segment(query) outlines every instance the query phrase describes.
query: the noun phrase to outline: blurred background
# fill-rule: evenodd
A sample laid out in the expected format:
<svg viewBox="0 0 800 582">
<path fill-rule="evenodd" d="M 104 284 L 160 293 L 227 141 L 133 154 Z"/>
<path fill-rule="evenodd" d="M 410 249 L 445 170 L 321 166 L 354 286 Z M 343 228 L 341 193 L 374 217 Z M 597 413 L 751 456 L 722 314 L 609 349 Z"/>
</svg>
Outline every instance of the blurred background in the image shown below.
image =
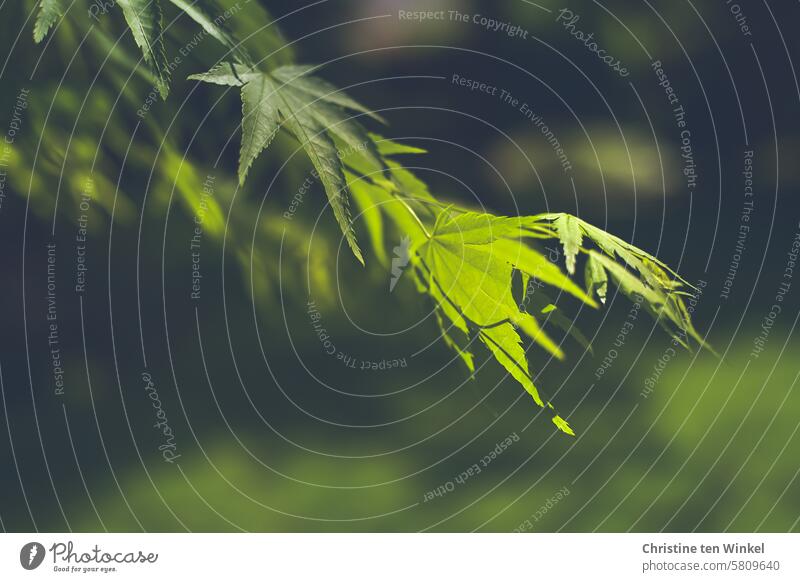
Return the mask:
<svg viewBox="0 0 800 582">
<path fill-rule="evenodd" d="M 297 2 L 221 0 L 233 29 L 271 63 L 325 63 L 321 75 L 388 119 L 369 128 L 429 152 L 401 159 L 441 197 L 505 215 L 572 212 L 656 255 L 703 290 L 692 306 L 697 326 L 719 353 L 680 351 L 649 317 L 614 292 L 600 312 L 563 306 L 593 343 L 593 352 L 567 342 L 567 361 L 555 363 L 534 347 L 528 354 L 537 382 L 575 427 L 576 439 L 560 434 L 512 378 L 482 352 L 474 380 L 439 338 L 429 305 L 403 277 L 390 294 L 390 273 L 374 258 L 400 244 L 400 234 L 388 232 L 382 249 L 369 248 L 364 269 L 348 253 L 305 156 L 284 136 L 258 159 L 243 189 L 236 182 L 241 104 L 235 91 L 185 80 L 225 55 L 212 38 L 191 42 L 200 29 L 163 1 L 173 88 L 166 102 L 156 98 L 117 6 L 89 19 L 90 3 L 78 0 L 41 45 L 32 41 L 35 2 L 15 0 L 1 4 L 0 126 L 0 262 L 3 286 L 0 308 L 0 525 L 7 531 L 784 531 L 800 529 L 798 339 L 800 282 L 793 279 L 799 241 L 800 90 L 792 60 L 800 56 L 794 26 L 800 19 L 798 3 L 657 2 L 402 0 Z M 488 87 L 474 92 L 452 80 L 455 74 Z M 600 60 L 597 49 L 619 61 L 627 76 Z M 429 20 L 412 19 L 415 11 L 437 11 Z"/>
</svg>

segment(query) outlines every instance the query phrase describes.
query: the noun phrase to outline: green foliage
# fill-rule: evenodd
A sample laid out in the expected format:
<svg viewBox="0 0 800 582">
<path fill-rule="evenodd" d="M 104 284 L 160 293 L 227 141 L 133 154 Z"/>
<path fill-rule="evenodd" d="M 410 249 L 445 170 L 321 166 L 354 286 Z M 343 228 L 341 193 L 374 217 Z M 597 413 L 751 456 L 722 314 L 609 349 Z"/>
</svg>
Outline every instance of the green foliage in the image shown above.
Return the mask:
<svg viewBox="0 0 800 582">
<path fill-rule="evenodd" d="M 693 287 L 665 264 L 655 257 L 623 240 L 577 218 L 562 214 L 548 214 L 538 217 L 555 225 L 567 255 L 567 265 L 577 240 L 578 248 L 589 256 L 586 271 L 587 287 L 603 301 L 607 292 L 607 283 L 609 275 L 624 294 L 631 298 L 641 297 L 651 313 L 676 341 L 688 348 L 688 338 L 692 339 L 702 346 L 708 347 L 693 325 L 683 299 L 692 294 Z M 583 237 L 588 238 L 598 249 L 582 246 Z"/>
<path fill-rule="evenodd" d="M 360 124 L 347 116 L 339 105 L 366 112 L 364 107 L 347 97 L 337 93 L 335 88 L 309 74 L 313 67 L 286 66 L 267 73 L 243 65 L 222 63 L 209 71 L 189 78 L 209 83 L 241 87 L 241 97 L 243 106 L 242 137 L 239 165 L 239 183 L 244 183 L 249 169 L 256 158 L 270 144 L 281 127 L 287 128 L 303 147 L 323 184 L 336 218 L 355 256 L 363 263 L 363 257 L 353 230 L 346 179 L 337 141 L 356 151 L 363 151 L 364 159 L 372 170 L 380 171 L 383 167 L 377 148 L 371 138 Z"/>
<path fill-rule="evenodd" d="M 469 212 L 458 214 L 445 209 L 440 213 L 431 235 L 418 251 L 421 277 L 431 297 L 449 322 L 468 337 L 477 337 L 497 360 L 525 389 L 538 405 L 554 409 L 553 405 L 542 398 L 533 381 L 522 343 L 521 332 L 555 358 L 564 359 L 564 353 L 560 345 L 547 334 L 540 320 L 520 307 L 512 295 L 512 279 L 514 270 L 574 296 L 588 305 L 595 306 L 595 302 L 544 255 L 528 244 L 528 240 L 545 237 L 551 234 L 533 220 L 524 218 L 510 218 Z M 574 434 L 568 424 L 559 415 L 553 415 L 553 422 L 566 433 Z"/>
<path fill-rule="evenodd" d="M 563 358 L 563 351 L 544 331 L 533 316 L 519 310 L 511 292 L 512 268 L 517 267 L 526 272 L 536 272 L 546 259 L 517 240 L 494 236 L 490 226 L 474 227 L 478 216 L 468 214 L 452 217 L 443 211 L 432 235 L 419 251 L 428 286 L 437 288 L 432 295 L 439 305 L 446 301 L 452 308 L 447 310 L 448 318 L 461 329 L 467 327 L 476 330 L 478 336 L 510 374 L 518 380 L 540 406 L 544 404 L 530 376 L 517 328 L 522 330 L 543 348 L 558 358 Z"/>
<path fill-rule="evenodd" d="M 283 129 L 299 143 L 323 186 L 337 222 L 358 262 L 365 259 L 357 240 L 350 205 L 352 197 L 378 261 L 389 267 L 385 242 L 402 238 L 408 243 L 410 279 L 433 304 L 442 341 L 456 352 L 472 375 L 476 369 L 472 345 L 481 345 L 527 392 L 538 405 L 552 412 L 552 421 L 560 431 L 574 436 L 573 430 L 535 384 L 527 355 L 528 341 L 556 359 L 565 358 L 563 343 L 549 333 L 553 327 L 561 330 L 589 351 L 592 346 L 561 308 L 563 296 L 595 309 L 607 301 L 609 280 L 625 295 L 642 303 L 675 340 L 688 348 L 691 341 L 707 346 L 693 326 L 683 299 L 694 289 L 660 260 L 628 243 L 567 213 L 511 217 L 469 211 L 461 206 L 441 203 L 429 190 L 425 183 L 393 158 L 424 151 L 371 134 L 355 118 L 364 116 L 383 123 L 382 118 L 316 75 L 317 67 L 291 64 L 274 67 L 253 59 L 210 1 L 169 0 L 228 51 L 225 58 L 208 71 L 188 77 L 201 82 L 239 88 L 242 111 L 238 182 L 243 185 L 255 161 Z M 159 0 L 117 0 L 147 64 L 150 78 L 165 99 L 169 90 L 169 73 L 164 42 Z M 161 163 L 190 211 L 195 208 L 200 179 L 169 146 Z M 59 0 L 42 0 L 34 34 L 38 42 L 63 12 Z M 564 270 L 539 250 L 539 242 L 558 239 L 564 251 Z M 266 237 L 278 238 L 278 229 L 270 222 L 260 226 Z M 252 260 L 251 267 L 260 278 L 269 272 L 269 266 Z M 580 262 L 584 262 L 584 288 L 573 280 Z M 223 210 L 216 208 L 217 228 L 210 234 L 220 236 Z M 302 254 L 303 231 L 294 233 L 295 247 Z M 522 281 L 522 301 L 515 299 L 515 284 Z M 248 249 L 236 248 L 245 263 Z M 558 293 L 553 300 L 540 287 Z M 124 56 L 120 61 L 130 66 L 132 59 Z M 102 46 L 111 44 L 100 32 Z"/>
<path fill-rule="evenodd" d="M 531 281 L 572 297 L 593 308 L 606 301 L 609 277 L 627 297 L 638 299 L 679 343 L 688 347 L 690 338 L 702 346 L 708 347 L 693 326 L 683 300 L 694 288 L 658 259 L 636 247 L 576 217 L 565 214 L 547 214 L 525 217 L 506 217 L 468 211 L 453 205 L 445 206 L 438 202 L 419 179 L 390 158 L 384 158 L 389 174 L 369 174 L 363 155 L 345 157 L 351 190 L 358 192 L 360 208 L 377 207 L 399 232 L 411 238 L 411 262 L 417 289 L 433 301 L 443 342 L 458 353 L 471 374 L 475 371 L 472 343 L 477 338 L 514 379 L 518 381 L 539 405 L 554 411 L 553 422 L 560 430 L 573 435 L 572 430 L 535 386 L 523 344 L 523 336 L 559 360 L 564 357 L 563 348 L 545 330 L 549 327 L 559 328 L 587 350 L 592 350 L 588 340 L 541 289 L 528 293 Z M 564 247 L 566 273 L 536 248 L 536 243 L 556 238 Z M 576 273 L 579 257 L 585 257 L 585 291 L 567 275 Z M 514 272 L 519 274 L 525 291 L 523 304 L 516 303 L 512 294 Z M 406 152 L 374 135 L 382 156 Z M 368 224 L 372 240 L 381 240 L 385 227 L 372 218 Z"/>
<path fill-rule="evenodd" d="M 144 60 L 157 88 L 163 99 L 169 95 L 170 72 L 164 38 L 163 15 L 160 0 L 117 0 L 137 46 L 141 49 Z M 226 19 L 220 16 L 220 7 L 215 4 L 214 0 L 168 0 L 173 5 L 199 25 L 210 36 L 224 46 L 237 63 L 252 64 L 252 59 L 243 44 L 236 40 L 226 24 Z M 64 0 L 41 0 L 39 12 L 34 27 L 34 42 L 41 42 L 57 20 L 65 14 L 63 4 Z"/>
</svg>

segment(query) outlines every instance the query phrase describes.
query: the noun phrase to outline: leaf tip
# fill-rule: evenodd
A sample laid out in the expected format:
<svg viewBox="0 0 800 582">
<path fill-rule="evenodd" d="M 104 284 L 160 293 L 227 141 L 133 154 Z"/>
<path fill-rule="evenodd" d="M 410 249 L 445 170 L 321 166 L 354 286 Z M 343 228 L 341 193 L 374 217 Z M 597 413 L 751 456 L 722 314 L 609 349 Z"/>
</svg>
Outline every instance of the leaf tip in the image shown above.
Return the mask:
<svg viewBox="0 0 800 582">
<path fill-rule="evenodd" d="M 351 224 L 348 228 L 348 230 L 344 233 L 347 240 L 349 246 L 352 252 L 362 267 L 366 266 L 363 254 L 358 244 Z"/>
<path fill-rule="evenodd" d="M 238 182 L 240 187 L 244 186 L 250 167 L 251 163 L 249 163 L 243 159 L 240 152 L 239 168 L 237 172 L 238 178 Z"/>
<path fill-rule="evenodd" d="M 558 415 L 552 417 L 552 421 L 558 429 L 566 434 L 574 437 L 575 433 L 568 423 L 568 422 Z"/>
<path fill-rule="evenodd" d="M 170 90 L 168 82 L 163 80 L 159 80 L 157 84 L 157 89 L 162 100 L 165 101 L 167 100 Z"/>
<path fill-rule="evenodd" d="M 353 251 L 359 263 L 360 263 L 362 267 L 366 267 L 365 260 L 360 250 L 357 253 L 355 249 L 354 251 Z"/>
</svg>

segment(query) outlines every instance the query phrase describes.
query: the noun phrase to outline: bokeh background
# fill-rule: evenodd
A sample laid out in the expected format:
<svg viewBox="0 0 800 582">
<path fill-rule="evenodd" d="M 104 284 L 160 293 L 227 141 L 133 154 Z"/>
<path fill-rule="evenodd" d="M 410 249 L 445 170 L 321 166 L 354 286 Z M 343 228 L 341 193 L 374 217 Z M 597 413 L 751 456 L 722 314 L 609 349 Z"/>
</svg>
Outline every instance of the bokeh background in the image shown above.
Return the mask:
<svg viewBox="0 0 800 582">
<path fill-rule="evenodd" d="M 406 279 L 389 293 L 390 274 L 368 255 L 365 270 L 346 252 L 319 185 L 304 189 L 311 167 L 289 139 L 280 139 L 258 160 L 244 188 L 235 184 L 241 104 L 235 93 L 185 80 L 224 56 L 212 39 L 201 40 L 176 62 L 170 99 L 156 100 L 117 7 L 90 21 L 87 2 L 77 0 L 43 44 L 32 42 L 34 1 L 12 0 L 0 4 L 0 130 L 5 136 L 0 214 L 0 408 L 0 525 L 4 530 L 93 531 L 784 531 L 800 529 L 798 338 L 800 280 L 791 269 L 799 231 L 800 93 L 796 74 L 798 2 L 626 1 L 433 1 L 407 0 L 294 2 L 221 0 L 236 13 L 228 23 L 270 62 L 328 63 L 321 74 L 385 116 L 391 125 L 371 129 L 430 151 L 404 160 L 439 196 L 505 214 L 573 212 L 656 255 L 703 289 L 693 316 L 718 353 L 673 350 L 670 338 L 616 293 L 599 313 L 565 306 L 592 342 L 593 353 L 567 342 L 567 361 L 555 362 L 531 348 L 531 368 L 578 433 L 575 439 L 559 433 L 516 383 L 483 354 L 475 380 L 440 340 L 428 306 Z M 514 106 L 494 96 L 452 84 L 453 74 L 507 90 L 539 115 L 567 154 L 571 169 L 565 171 L 546 135 Z M 580 17 L 572 23 L 627 66 L 627 78 L 608 68 L 558 20 L 562 7 Z M 690 159 L 653 62 L 659 60 L 685 112 L 696 186 L 683 173 Z M 52 371 L 47 283 L 53 283 L 65 390 L 58 395 Z M 179 57 L 199 28 L 165 7 L 169 54 Z M 166 462 L 146 380 L 151 379 L 179 457 Z M 192 235 L 198 211 L 205 217 L 200 253 L 201 298 L 192 300 Z M 307 304 L 313 299 L 332 343 L 352 360 L 328 356 L 312 325 Z M 77 236 L 86 228 L 86 288 L 76 293 Z M 515 37 L 481 26 L 477 14 L 519 27 Z M 399 13 L 443 9 L 444 20 L 414 22 Z M 404 361 L 404 367 L 361 371 L 361 362 Z M 745 196 L 745 156 L 751 150 L 753 196 Z M 48 282 L 48 244 L 55 244 L 55 281 Z M 390 255 L 401 236 L 389 234 L 382 251 Z M 207 176 L 213 176 L 213 197 L 202 197 Z M 617 339 L 627 320 L 635 325 L 622 342 Z"/>
</svg>

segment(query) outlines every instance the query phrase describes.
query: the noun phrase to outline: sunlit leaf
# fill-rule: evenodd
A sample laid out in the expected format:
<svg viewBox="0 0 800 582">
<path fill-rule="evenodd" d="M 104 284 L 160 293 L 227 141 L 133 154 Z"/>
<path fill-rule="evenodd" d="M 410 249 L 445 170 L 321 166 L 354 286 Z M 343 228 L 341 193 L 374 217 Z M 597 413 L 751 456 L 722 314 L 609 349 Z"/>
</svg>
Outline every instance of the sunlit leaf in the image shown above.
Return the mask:
<svg viewBox="0 0 800 582">
<path fill-rule="evenodd" d="M 592 301 L 554 265 L 524 242 L 524 230 L 518 220 L 498 218 L 494 221 L 486 216 L 470 213 L 451 216 L 449 210 L 443 210 L 440 214 L 431 236 L 419 249 L 422 264 L 428 275 L 428 291 L 441 310 L 460 330 L 469 332 L 473 330 L 501 365 L 518 381 L 540 406 L 545 406 L 545 402 L 533 382 L 519 330 L 523 332 L 542 348 L 559 359 L 564 357 L 562 349 L 545 331 L 535 316 L 520 310 L 512 295 L 512 275 L 515 268 L 524 268 L 558 284 L 563 290 L 568 287 L 587 302 Z"/>
<path fill-rule="evenodd" d="M 595 293 L 602 303 L 605 303 L 607 295 L 608 283 L 608 278 L 605 270 L 600 261 L 595 258 L 594 256 L 590 255 L 586 263 L 585 272 L 585 279 L 587 291 L 591 297 Z"/>
<path fill-rule="evenodd" d="M 570 215 L 564 214 L 557 217 L 553 222 L 558 233 L 564 250 L 566 266 L 568 273 L 575 274 L 576 258 L 581 247 L 582 239 L 583 234 L 578 219 Z"/>
</svg>

